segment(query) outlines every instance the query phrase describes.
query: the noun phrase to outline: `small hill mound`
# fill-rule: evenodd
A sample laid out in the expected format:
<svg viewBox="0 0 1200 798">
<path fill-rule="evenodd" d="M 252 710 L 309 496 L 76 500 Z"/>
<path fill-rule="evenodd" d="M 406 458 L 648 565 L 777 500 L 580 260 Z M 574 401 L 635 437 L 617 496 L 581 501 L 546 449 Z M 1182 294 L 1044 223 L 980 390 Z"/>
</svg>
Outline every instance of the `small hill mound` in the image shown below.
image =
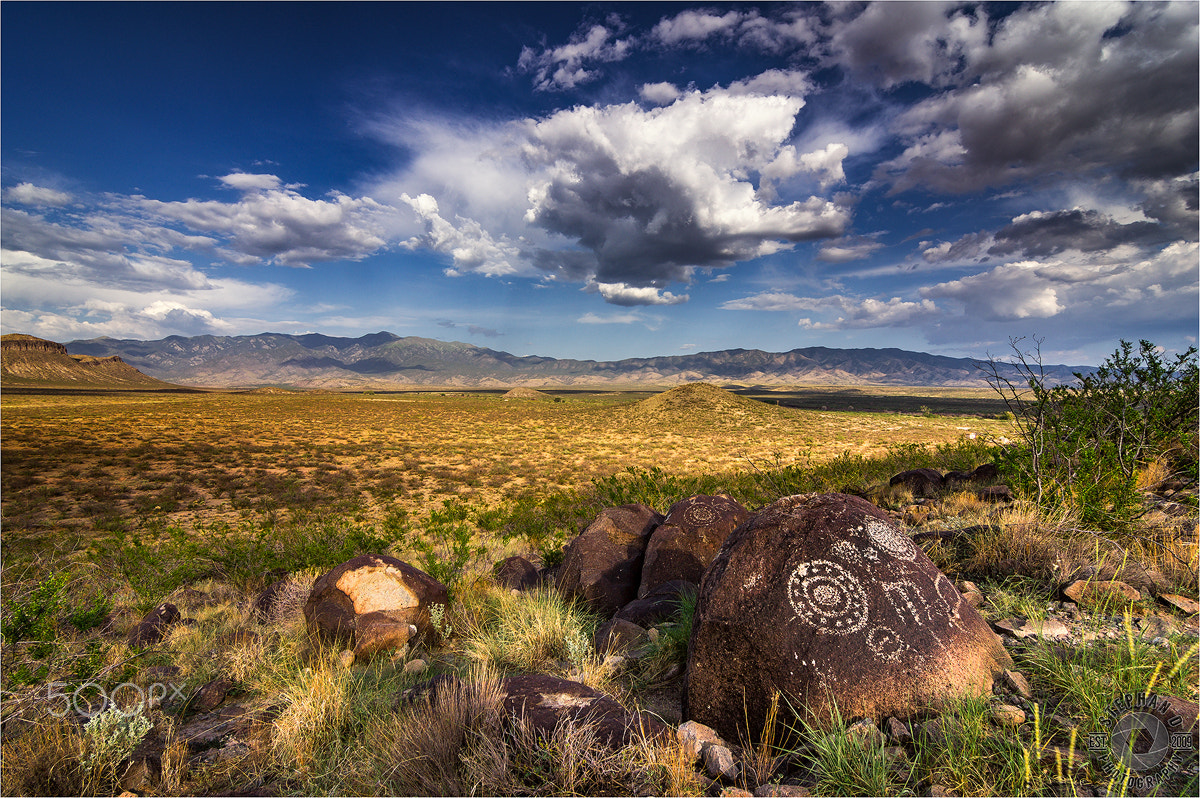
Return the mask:
<svg viewBox="0 0 1200 798">
<path fill-rule="evenodd" d="M 631 407 L 632 413 L 644 417 L 677 418 L 702 416 L 716 419 L 742 417 L 749 415 L 759 416 L 774 410 L 755 400 L 739 396 L 710 383 L 697 382 L 682 385 L 638 402 Z"/>
<path fill-rule="evenodd" d="M 525 387 L 517 387 L 510 390 L 501 397 L 506 400 L 515 399 L 545 401 L 551 401 L 555 398 L 538 390 Z"/>
<path fill-rule="evenodd" d="M 97 357 L 82 355 L 71 355 L 62 344 L 23 334 L 0 335 L 0 380 L 5 388 L 24 388 L 138 390 L 172 389 L 179 387 L 150 377 L 126 363 L 119 356 Z"/>
</svg>

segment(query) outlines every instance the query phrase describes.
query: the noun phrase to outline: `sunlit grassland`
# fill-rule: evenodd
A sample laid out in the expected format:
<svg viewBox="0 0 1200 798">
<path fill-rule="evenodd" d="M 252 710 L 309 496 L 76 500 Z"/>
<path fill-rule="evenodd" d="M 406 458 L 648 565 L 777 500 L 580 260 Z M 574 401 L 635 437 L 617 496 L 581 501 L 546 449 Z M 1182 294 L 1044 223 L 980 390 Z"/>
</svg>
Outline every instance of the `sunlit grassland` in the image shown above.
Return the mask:
<svg viewBox="0 0 1200 798">
<path fill-rule="evenodd" d="M 553 401 L 504 400 L 500 395 L 471 393 L 419 394 L 145 394 L 4 396 L 0 421 L 3 440 L 2 481 L 5 536 L 24 537 L 115 528 L 153 515 L 173 525 L 237 519 L 244 515 L 309 510 L 336 511 L 361 521 L 378 521 L 398 511 L 417 518 L 451 497 L 486 505 L 519 493 L 574 486 L 635 466 L 682 474 L 742 471 L 766 464 L 820 463 L 841 454 L 873 455 L 899 443 L 943 443 L 973 432 L 981 438 L 1004 433 L 1004 423 L 984 416 L 937 416 L 938 396 L 930 397 L 924 413 L 813 411 L 762 402 L 758 411 L 730 417 L 680 409 L 640 414 L 635 403 L 647 393 L 572 393 Z"/>
</svg>

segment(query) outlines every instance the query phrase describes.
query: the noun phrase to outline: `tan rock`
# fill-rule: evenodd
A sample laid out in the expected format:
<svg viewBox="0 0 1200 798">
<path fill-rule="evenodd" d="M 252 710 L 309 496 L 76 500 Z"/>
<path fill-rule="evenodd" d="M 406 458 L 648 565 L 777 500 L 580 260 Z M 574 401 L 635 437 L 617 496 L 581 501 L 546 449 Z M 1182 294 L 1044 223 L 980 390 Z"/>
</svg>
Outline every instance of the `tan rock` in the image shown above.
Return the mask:
<svg viewBox="0 0 1200 798">
<path fill-rule="evenodd" d="M 1116 580 L 1099 581 L 1083 580 L 1076 580 L 1063 588 L 1063 594 L 1073 601 L 1082 606 L 1095 606 L 1108 603 L 1126 603 L 1139 601 L 1142 597 L 1139 591 L 1126 583 Z"/>
<path fill-rule="evenodd" d="M 1018 707 L 1007 704 L 1001 704 L 992 708 L 989 715 L 992 722 L 999 726 L 1006 727 L 1017 727 L 1026 721 L 1026 713 Z"/>
<path fill-rule="evenodd" d="M 1186 615 L 1193 615 L 1200 611 L 1200 603 L 1187 597 L 1175 594 L 1161 594 L 1157 597 L 1165 603 L 1176 608 Z"/>
</svg>

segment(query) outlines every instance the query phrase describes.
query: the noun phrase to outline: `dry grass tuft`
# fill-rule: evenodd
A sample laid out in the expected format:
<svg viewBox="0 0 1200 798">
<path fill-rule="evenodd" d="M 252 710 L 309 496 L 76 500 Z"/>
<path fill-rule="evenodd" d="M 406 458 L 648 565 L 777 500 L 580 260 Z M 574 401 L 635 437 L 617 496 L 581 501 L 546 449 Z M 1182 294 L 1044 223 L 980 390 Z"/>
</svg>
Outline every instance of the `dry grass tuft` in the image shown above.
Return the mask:
<svg viewBox="0 0 1200 798">
<path fill-rule="evenodd" d="M 586 666 L 595 656 L 590 639 L 596 620 L 577 605 L 566 601 L 555 590 L 541 589 L 514 594 L 507 590 L 493 589 L 488 592 L 479 612 L 467 620 L 468 625 L 461 644 L 464 653 L 472 659 L 493 667 L 527 672 L 536 670 L 561 671 L 563 665 L 579 667 Z"/>
<path fill-rule="evenodd" d="M 0 770 L 0 791 L 5 795 L 82 795 L 90 780 L 81 760 L 85 752 L 86 744 L 80 729 L 64 718 L 50 720 L 15 736 L 7 735 L 0 750 L 3 766 Z"/>
<path fill-rule="evenodd" d="M 509 762 L 503 741 L 503 698 L 495 672 L 487 666 L 477 666 L 468 679 L 444 682 L 433 696 L 421 698 L 408 718 L 379 717 L 371 721 L 365 734 L 367 745 L 376 758 L 378 786 L 395 795 L 452 795 L 501 794 L 484 786 L 504 781 Z"/>
</svg>

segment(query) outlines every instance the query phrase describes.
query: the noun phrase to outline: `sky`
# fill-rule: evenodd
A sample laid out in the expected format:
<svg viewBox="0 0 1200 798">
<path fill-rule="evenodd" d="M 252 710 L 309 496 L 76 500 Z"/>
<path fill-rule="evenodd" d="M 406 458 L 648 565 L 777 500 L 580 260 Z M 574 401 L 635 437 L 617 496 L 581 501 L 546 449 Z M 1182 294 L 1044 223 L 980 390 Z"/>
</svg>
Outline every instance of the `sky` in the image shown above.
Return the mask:
<svg viewBox="0 0 1200 798">
<path fill-rule="evenodd" d="M 1200 323 L 1198 185 L 1200 162 L 1200 6 L 1193 2 L 717 4 L 595 3 L 5 3 L 0 11 L 0 328 L 55 340 L 313 332 L 352 337 L 379 331 L 466 342 L 523 355 L 608 360 L 742 348 L 781 352 L 807 346 L 899 348 L 962 357 L 1009 354 L 1011 340 L 1039 341 L 1047 362 L 1098 364 L 1124 340 L 1148 339 L 1174 353 L 1196 343 Z"/>
</svg>

